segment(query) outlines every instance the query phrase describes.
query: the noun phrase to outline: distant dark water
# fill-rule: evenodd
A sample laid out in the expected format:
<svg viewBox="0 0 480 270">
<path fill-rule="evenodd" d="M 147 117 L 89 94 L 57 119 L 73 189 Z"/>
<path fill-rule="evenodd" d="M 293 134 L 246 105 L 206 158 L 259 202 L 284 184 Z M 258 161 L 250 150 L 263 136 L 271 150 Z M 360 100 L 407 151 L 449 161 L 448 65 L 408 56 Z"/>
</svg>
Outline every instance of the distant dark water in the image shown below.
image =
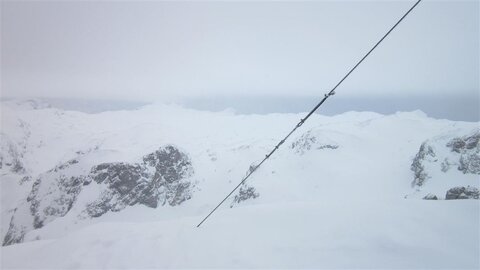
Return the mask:
<svg viewBox="0 0 480 270">
<path fill-rule="evenodd" d="M 334 96 L 326 101 L 316 113 L 326 115 L 334 115 L 350 111 L 370 111 L 385 114 L 390 114 L 400 111 L 408 111 L 421 110 L 432 118 L 476 122 L 480 121 L 480 100 L 476 98 L 466 98 L 458 97 L 450 98 L 440 97 L 424 98 L 344 98 L 340 96 Z M 220 97 L 186 98 L 174 102 L 188 108 L 212 111 L 222 111 L 226 109 L 232 109 L 239 114 L 295 113 L 310 111 L 321 99 L 321 97 L 280 97 L 276 96 L 270 97 Z M 42 98 L 40 99 L 54 107 L 67 110 L 80 111 L 88 113 L 97 113 L 106 111 L 129 110 L 134 110 L 151 103 L 147 102 L 113 100 Z M 2 98 L 3 101 L 9 98 Z"/>
<path fill-rule="evenodd" d="M 421 110 L 431 117 L 439 119 L 446 119 L 460 121 L 480 121 L 480 100 L 477 98 L 471 98 L 455 97 L 451 98 L 439 97 L 428 98 L 424 97 L 406 98 L 346 98 L 334 96 L 327 100 L 317 112 L 324 115 L 334 115 L 349 111 L 368 111 L 377 112 L 383 114 L 390 114 L 400 111 L 406 111 Z M 187 107 L 195 109 L 215 111 L 220 111 L 229 108 L 234 109 L 236 113 L 243 114 L 289 113 L 297 113 L 310 111 L 323 97 L 240 97 L 230 98 L 226 97 L 204 98 L 192 98 L 182 100 L 181 104 Z"/>
</svg>

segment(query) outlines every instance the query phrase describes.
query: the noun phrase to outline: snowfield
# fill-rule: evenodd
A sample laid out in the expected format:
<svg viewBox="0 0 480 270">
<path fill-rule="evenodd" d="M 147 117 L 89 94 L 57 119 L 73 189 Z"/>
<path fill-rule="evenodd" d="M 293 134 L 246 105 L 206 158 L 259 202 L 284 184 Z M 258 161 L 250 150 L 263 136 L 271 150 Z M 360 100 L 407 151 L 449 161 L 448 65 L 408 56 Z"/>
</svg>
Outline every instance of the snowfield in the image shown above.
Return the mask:
<svg viewBox="0 0 480 270">
<path fill-rule="evenodd" d="M 385 268 L 446 268 L 450 269 L 475 268 L 478 264 L 478 227 L 478 205 L 468 201 L 442 202 L 423 201 L 394 200 L 386 202 L 367 201 L 264 204 L 242 207 L 229 211 L 224 209 L 198 230 L 195 226 L 201 216 L 177 218 L 160 221 L 135 222 L 126 214 L 122 220 L 103 221 L 72 232 L 64 237 L 9 246 L 2 249 L 3 266 L 10 268 L 147 268 Z"/>
<path fill-rule="evenodd" d="M 238 115 L 231 111 L 217 112 L 197 111 L 174 105 L 149 105 L 136 110 L 89 114 L 52 108 L 40 102 L 2 101 L 1 106 L 1 227 L 3 246 L 1 250 L 1 268 L 81 269 L 158 268 L 298 268 L 357 269 L 361 268 L 398 269 L 480 269 L 480 204 L 478 198 L 480 168 L 479 123 L 432 119 L 420 111 L 384 115 L 368 112 L 350 112 L 331 117 L 315 114 L 252 176 L 241 193 L 236 193 L 200 227 L 195 227 L 240 181 L 252 165 L 258 163 L 305 114 Z M 465 187 L 467 191 L 459 195 L 464 200 L 446 200 L 446 192 L 455 187 Z M 435 195 L 438 200 L 423 200 L 429 194 Z M 152 153 L 166 155 L 151 161 Z"/>
</svg>

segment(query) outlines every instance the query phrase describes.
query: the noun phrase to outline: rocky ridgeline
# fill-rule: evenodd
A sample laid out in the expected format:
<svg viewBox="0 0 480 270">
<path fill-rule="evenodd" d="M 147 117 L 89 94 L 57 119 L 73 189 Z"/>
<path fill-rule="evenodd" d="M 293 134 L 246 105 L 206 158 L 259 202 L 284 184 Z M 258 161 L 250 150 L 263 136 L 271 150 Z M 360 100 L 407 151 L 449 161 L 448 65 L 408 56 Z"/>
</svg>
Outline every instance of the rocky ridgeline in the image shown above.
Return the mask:
<svg viewBox="0 0 480 270">
<path fill-rule="evenodd" d="M 468 186 L 466 187 L 456 187 L 452 188 L 447 191 L 445 199 L 447 200 L 460 199 L 479 199 L 479 191 L 477 188 Z"/>
<path fill-rule="evenodd" d="M 312 129 L 299 136 L 295 141 L 291 143 L 290 148 L 295 154 L 302 155 L 310 151 L 319 150 L 333 150 L 339 148 L 339 145 L 334 141 L 329 139 L 328 136 L 329 134 L 321 130 L 317 129 Z M 231 202 L 230 207 L 233 207 L 238 204 L 245 201 L 258 198 L 261 195 L 256 191 L 255 187 L 248 185 L 245 181 L 240 187 L 238 191 Z M 256 165 L 255 163 L 250 165 L 249 169 L 247 170 L 246 175 L 247 175 L 255 169 Z"/>
<path fill-rule="evenodd" d="M 467 199 L 479 199 L 480 193 L 479 189 L 469 186 L 465 187 L 459 186 L 461 187 L 456 187 L 452 188 L 447 191 L 445 196 L 445 200 Z M 423 199 L 428 200 L 436 200 L 440 199 L 435 195 L 430 193 L 423 197 Z"/>
<path fill-rule="evenodd" d="M 231 204 L 230 203 L 230 208 L 234 207 L 235 205 L 247 200 L 254 199 L 258 198 L 260 195 L 253 186 L 250 186 L 245 183 L 247 182 L 243 182 L 240 187 L 239 191 L 238 192 L 234 197 Z M 250 165 L 250 166 L 246 173 L 246 176 L 253 172 L 256 168 L 257 164 L 254 163 Z"/>
<path fill-rule="evenodd" d="M 19 119 L 17 128 L 19 129 L 22 135 L 19 140 L 15 142 L 2 132 L 0 132 L 0 169 L 5 169 L 13 173 L 18 174 L 25 174 L 26 172 L 25 166 L 23 163 L 23 157 L 27 149 L 27 143 L 31 135 L 29 125 L 25 122 Z"/>
<path fill-rule="evenodd" d="M 430 176 L 425 168 L 424 163 L 433 162 L 437 162 L 438 159 L 434 151 L 432 146 L 427 143 L 429 142 L 423 142 L 421 145 L 419 150 L 415 157 L 411 166 L 411 169 L 414 173 L 414 180 L 411 185 L 423 186 L 425 182 Z"/>
<path fill-rule="evenodd" d="M 93 167 L 89 178 L 97 183 L 106 185 L 99 199 L 89 204 L 85 211 L 92 217 L 97 217 L 109 211 L 118 211 L 123 209 L 129 205 L 141 204 L 150 207 L 155 208 L 159 205 L 163 205 L 167 204 L 174 206 L 179 204 L 191 198 L 190 182 L 181 181 L 193 174 L 193 169 L 190 161 L 188 157 L 173 146 L 167 146 L 167 147 L 145 156 L 141 164 L 115 163 L 105 163 Z"/>
<path fill-rule="evenodd" d="M 468 179 L 469 183 L 478 184 L 480 172 L 480 130 L 477 129 L 467 135 L 460 137 L 442 137 L 439 139 L 428 140 L 421 144 L 420 148 L 411 165 L 411 169 L 414 174 L 414 179 L 411 186 L 418 188 L 424 188 L 426 181 L 435 181 L 432 175 L 438 175 L 435 177 L 445 177 L 450 170 L 455 170 L 461 173 L 455 177 L 460 178 Z M 455 179 L 451 179 L 453 187 L 446 191 L 445 199 L 478 199 L 479 190 L 475 187 L 455 185 Z M 439 199 L 435 194 L 427 194 L 424 199 L 432 200 Z"/>
<path fill-rule="evenodd" d="M 246 185 L 247 184 L 242 184 L 239 190 L 238 194 L 235 195 L 230 207 L 231 208 L 237 204 L 238 204 L 244 201 L 252 199 L 256 199 L 258 196 L 259 198 L 259 194 L 254 187 Z"/>
<path fill-rule="evenodd" d="M 173 146 L 169 145 L 143 157 L 142 162 L 133 164 L 120 162 L 99 164 L 94 166 L 88 171 L 83 171 L 81 165 L 78 160 L 74 159 L 58 166 L 39 177 L 34 183 L 26 202 L 15 209 L 15 213 L 12 217 L 8 231 L 2 245 L 8 245 L 23 241 L 24 236 L 28 231 L 39 228 L 59 217 L 65 216 L 74 206 L 82 192 L 88 185 L 95 185 L 100 190 L 99 194 L 94 200 L 90 201 L 82 208 L 80 217 L 98 217 L 110 211 L 119 211 L 128 206 L 139 204 L 154 208 L 167 204 L 173 206 L 178 205 L 192 197 L 192 184 L 187 180 L 194 172 L 190 159 L 187 154 Z"/>
<path fill-rule="evenodd" d="M 294 152 L 300 155 L 304 154 L 308 151 L 316 149 L 316 150 L 331 149 L 336 149 L 340 146 L 335 142 L 327 139 L 321 134 L 315 134 L 314 130 L 309 130 L 302 135 L 290 145 L 290 148 L 294 150 Z"/>
<path fill-rule="evenodd" d="M 459 154 L 460 156 L 458 163 L 453 163 L 446 159 L 442 162 L 442 170 L 445 171 L 449 170 L 452 166 L 457 166 L 457 169 L 461 171 L 465 174 L 469 173 L 474 174 L 480 174 L 480 131 L 478 131 L 470 136 L 466 136 L 459 138 L 455 138 L 448 142 L 446 146 L 450 148 L 452 152 Z"/>
<path fill-rule="evenodd" d="M 22 162 L 22 153 L 18 149 L 15 144 L 11 143 L 3 134 L 0 134 L 0 141 L 1 145 L 0 156 L 0 169 L 6 169 L 14 173 L 21 174 L 25 172 L 24 166 Z"/>
</svg>

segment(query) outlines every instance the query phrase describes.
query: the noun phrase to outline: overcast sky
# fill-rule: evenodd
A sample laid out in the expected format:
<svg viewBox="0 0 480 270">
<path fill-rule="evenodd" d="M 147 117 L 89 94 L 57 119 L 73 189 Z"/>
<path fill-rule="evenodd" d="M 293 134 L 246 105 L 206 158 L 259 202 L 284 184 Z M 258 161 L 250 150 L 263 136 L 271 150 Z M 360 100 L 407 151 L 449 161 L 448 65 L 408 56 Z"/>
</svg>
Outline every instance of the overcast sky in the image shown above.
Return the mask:
<svg viewBox="0 0 480 270">
<path fill-rule="evenodd" d="M 412 5 L 415 1 L 338 1 L 278 2 L 138 2 L 131 1 L 27 2 L 1 1 L 1 96 L 6 97 L 22 96 L 121 99 L 155 101 L 173 97 L 181 97 L 274 95 L 315 96 L 328 91 Z M 424 0 L 336 92 L 344 97 L 462 96 L 479 100 L 479 1 L 432 1 Z"/>
</svg>

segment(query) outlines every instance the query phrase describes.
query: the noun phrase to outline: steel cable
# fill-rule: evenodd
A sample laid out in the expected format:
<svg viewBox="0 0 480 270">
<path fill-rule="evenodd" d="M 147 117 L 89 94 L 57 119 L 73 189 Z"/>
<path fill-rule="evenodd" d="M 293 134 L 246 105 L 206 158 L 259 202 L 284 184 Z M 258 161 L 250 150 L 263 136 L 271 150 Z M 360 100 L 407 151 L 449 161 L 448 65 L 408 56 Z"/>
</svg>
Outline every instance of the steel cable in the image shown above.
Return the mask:
<svg viewBox="0 0 480 270">
<path fill-rule="evenodd" d="M 265 157 L 259 164 L 253 167 L 250 171 L 234 189 L 196 226 L 199 227 L 222 205 L 243 183 L 265 162 L 293 133 L 294 133 L 329 97 L 334 95 L 337 88 L 370 54 L 397 26 L 401 21 L 423 0 L 418 0 L 390 29 L 360 60 L 327 94 L 325 94 L 322 100 L 303 118 L 298 123 Z"/>
</svg>

